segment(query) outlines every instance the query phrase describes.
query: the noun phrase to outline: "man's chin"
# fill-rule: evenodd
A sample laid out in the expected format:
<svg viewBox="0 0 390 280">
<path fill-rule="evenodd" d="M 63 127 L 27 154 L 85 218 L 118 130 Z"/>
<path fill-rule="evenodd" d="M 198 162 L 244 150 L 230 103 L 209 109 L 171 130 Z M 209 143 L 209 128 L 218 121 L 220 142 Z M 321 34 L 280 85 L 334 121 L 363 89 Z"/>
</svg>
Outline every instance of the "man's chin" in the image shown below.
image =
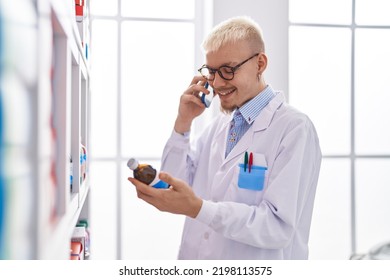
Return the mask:
<svg viewBox="0 0 390 280">
<path fill-rule="evenodd" d="M 223 113 L 228 115 L 232 113 L 236 108 L 236 106 L 232 107 L 234 106 L 226 107 L 228 106 L 223 106 L 221 103 L 220 109 L 221 113 L 222 111 Z"/>
</svg>

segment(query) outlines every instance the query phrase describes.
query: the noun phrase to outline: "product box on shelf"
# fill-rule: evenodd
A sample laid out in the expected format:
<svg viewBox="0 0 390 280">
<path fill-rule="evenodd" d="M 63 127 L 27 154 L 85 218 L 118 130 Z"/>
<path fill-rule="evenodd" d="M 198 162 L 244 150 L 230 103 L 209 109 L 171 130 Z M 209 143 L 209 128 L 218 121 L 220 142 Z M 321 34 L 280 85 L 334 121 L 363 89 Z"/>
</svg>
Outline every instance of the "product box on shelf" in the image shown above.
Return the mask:
<svg viewBox="0 0 390 280">
<path fill-rule="evenodd" d="M 77 241 L 73 241 L 71 242 L 70 255 L 70 260 L 81 260 L 83 255 L 83 246 L 81 242 Z"/>
<path fill-rule="evenodd" d="M 85 259 L 85 255 L 86 235 L 86 231 L 85 227 L 75 227 L 71 240 L 71 249 L 72 247 L 71 257 L 76 257 L 73 259 L 77 259 L 81 260 Z M 78 244 L 82 245 L 79 248 Z M 75 251 L 72 250 L 74 249 Z"/>
</svg>

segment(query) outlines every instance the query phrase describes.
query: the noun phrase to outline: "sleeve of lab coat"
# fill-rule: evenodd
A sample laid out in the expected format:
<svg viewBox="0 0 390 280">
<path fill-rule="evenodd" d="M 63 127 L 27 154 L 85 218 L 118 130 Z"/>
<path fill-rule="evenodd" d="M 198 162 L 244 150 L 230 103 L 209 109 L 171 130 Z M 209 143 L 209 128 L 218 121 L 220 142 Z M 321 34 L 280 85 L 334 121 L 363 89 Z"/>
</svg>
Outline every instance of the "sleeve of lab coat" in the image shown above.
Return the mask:
<svg viewBox="0 0 390 280">
<path fill-rule="evenodd" d="M 310 222 L 321 160 L 321 153 L 316 132 L 310 120 L 305 119 L 287 126 L 285 135 L 281 140 L 276 158 L 269 170 L 269 176 L 268 187 L 260 204 L 256 206 L 233 202 L 220 202 L 204 201 L 201 209 L 196 219 L 206 224 L 227 238 L 254 246 L 269 249 L 277 249 L 286 247 L 295 233 L 299 224 L 300 219 L 309 219 Z"/>
<path fill-rule="evenodd" d="M 202 132 L 196 137 L 194 137 L 192 143 L 190 140 L 190 133 L 183 135 L 178 133 L 173 130 L 164 148 L 162 156 L 161 166 L 161 170 L 169 173 L 173 176 L 181 179 L 187 182 L 191 187 L 193 182 L 193 177 L 197 167 L 199 156 L 203 151 L 206 144 L 210 142 L 210 140 L 213 136 L 212 132 L 216 130 L 220 123 L 217 116 L 215 121 L 211 122 L 211 124 L 206 126 Z"/>
<path fill-rule="evenodd" d="M 191 150 L 190 147 L 190 142 L 189 135 L 182 135 L 172 130 L 172 133 L 165 146 L 163 152 L 161 166 L 161 170 L 169 173 L 173 176 L 181 179 L 185 181 L 190 184 L 192 183 L 192 177 L 194 166 L 193 162 L 190 155 Z"/>
</svg>

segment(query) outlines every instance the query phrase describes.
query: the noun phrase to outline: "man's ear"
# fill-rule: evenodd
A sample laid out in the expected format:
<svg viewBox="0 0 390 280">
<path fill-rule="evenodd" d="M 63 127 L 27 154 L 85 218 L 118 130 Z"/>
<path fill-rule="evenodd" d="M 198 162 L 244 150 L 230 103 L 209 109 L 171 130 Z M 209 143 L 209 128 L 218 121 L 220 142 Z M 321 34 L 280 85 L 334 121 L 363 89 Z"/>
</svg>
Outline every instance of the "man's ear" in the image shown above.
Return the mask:
<svg viewBox="0 0 390 280">
<path fill-rule="evenodd" d="M 258 75 L 262 75 L 262 74 L 265 70 L 267 67 L 268 59 L 266 55 L 264 54 L 266 53 L 260 53 L 258 57 L 257 63 L 258 65 Z"/>
</svg>

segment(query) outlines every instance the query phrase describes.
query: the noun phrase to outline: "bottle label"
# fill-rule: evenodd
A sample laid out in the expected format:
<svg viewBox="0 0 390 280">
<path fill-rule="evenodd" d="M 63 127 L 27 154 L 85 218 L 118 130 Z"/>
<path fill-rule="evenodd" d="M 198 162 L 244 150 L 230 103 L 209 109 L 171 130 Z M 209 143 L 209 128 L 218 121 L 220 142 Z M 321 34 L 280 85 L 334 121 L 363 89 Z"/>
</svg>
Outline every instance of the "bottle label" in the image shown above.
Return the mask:
<svg viewBox="0 0 390 280">
<path fill-rule="evenodd" d="M 167 188 L 170 186 L 167 183 L 158 179 L 158 173 L 157 176 L 156 175 L 155 179 L 149 184 L 155 188 Z"/>
</svg>

